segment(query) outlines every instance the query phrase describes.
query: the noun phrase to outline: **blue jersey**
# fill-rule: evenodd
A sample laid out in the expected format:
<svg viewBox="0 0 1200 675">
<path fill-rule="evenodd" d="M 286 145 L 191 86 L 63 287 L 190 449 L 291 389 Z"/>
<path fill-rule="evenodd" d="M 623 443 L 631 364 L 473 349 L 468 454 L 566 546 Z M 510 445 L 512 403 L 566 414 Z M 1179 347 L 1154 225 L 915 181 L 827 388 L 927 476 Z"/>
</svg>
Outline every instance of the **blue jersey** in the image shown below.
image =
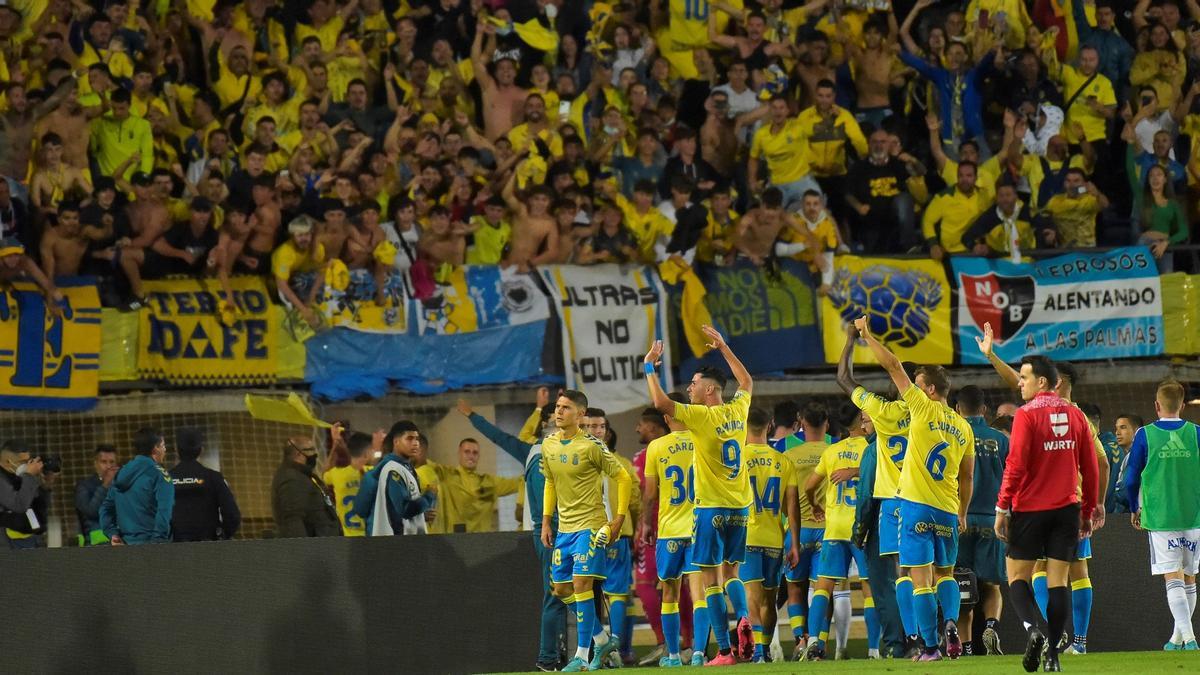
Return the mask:
<svg viewBox="0 0 1200 675">
<path fill-rule="evenodd" d="M 972 496 L 968 511 L 970 515 L 994 516 L 996 504 L 1002 481 L 1009 448 L 1009 438 L 1001 431 L 991 428 L 982 416 L 972 416 L 966 418 L 972 429 L 975 439 L 975 459 Z"/>
<path fill-rule="evenodd" d="M 1098 434 L 1098 438 L 1108 459 L 1110 470 L 1109 479 L 1105 494 L 1105 508 L 1107 513 L 1125 512 L 1128 508 L 1120 508 L 1118 500 L 1118 487 L 1121 482 L 1121 474 L 1119 470 L 1126 452 L 1117 444 L 1115 433 L 1107 430 Z"/>
</svg>

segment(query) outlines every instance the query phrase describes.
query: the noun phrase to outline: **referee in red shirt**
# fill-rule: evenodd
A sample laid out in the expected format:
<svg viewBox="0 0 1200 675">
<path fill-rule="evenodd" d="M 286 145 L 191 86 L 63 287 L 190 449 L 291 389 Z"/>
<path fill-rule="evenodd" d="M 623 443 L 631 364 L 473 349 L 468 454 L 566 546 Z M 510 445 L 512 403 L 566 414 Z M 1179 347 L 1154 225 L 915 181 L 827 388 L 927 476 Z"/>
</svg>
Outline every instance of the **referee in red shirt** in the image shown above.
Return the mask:
<svg viewBox="0 0 1200 675">
<path fill-rule="evenodd" d="M 1023 664 L 1027 673 L 1038 670 L 1043 649 L 1049 643 L 1044 666 L 1046 672 L 1061 671 L 1056 647 L 1070 611 L 1069 570 L 1079 539 L 1090 535 L 1092 514 L 1098 495 L 1097 461 L 1087 420 L 1080 410 L 1053 392 L 1059 376 L 1055 365 L 1045 356 L 1026 356 L 1019 371 L 1021 395 L 1027 403 L 1018 410 L 1014 418 L 1007 463 L 997 501 L 995 530 L 999 538 L 1007 543 L 1007 571 L 1012 605 L 1029 633 Z M 1045 623 L 1035 602 L 1030 582 L 1036 560 L 1045 557 L 1049 596 Z M 1082 473 L 1082 502 L 1077 491 Z"/>
</svg>

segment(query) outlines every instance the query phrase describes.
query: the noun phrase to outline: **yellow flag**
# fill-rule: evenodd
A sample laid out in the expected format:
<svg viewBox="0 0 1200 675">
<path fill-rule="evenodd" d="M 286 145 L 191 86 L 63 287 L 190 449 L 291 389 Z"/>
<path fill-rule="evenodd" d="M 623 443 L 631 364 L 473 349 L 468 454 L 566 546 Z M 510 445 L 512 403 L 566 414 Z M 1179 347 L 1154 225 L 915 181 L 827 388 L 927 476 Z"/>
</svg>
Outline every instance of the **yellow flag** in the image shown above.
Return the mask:
<svg viewBox="0 0 1200 675">
<path fill-rule="evenodd" d="M 552 29 L 545 27 L 535 19 L 531 19 L 523 23 L 514 24 L 513 28 L 522 41 L 535 49 L 542 51 L 551 51 L 556 49 L 558 45 L 558 33 Z"/>
<path fill-rule="evenodd" d="M 672 284 L 683 283 L 683 290 L 681 306 L 681 312 L 684 335 L 689 347 L 698 359 L 710 351 L 706 337 L 700 329 L 701 325 L 710 325 L 714 322 L 705 302 L 706 290 L 703 284 L 690 265 L 674 258 L 671 258 L 659 264 L 659 272 L 664 283 Z"/>
<path fill-rule="evenodd" d="M 286 399 L 281 400 L 273 397 L 248 394 L 245 397 L 245 405 L 248 411 L 255 419 L 323 428 L 329 428 L 333 426 L 316 418 L 306 404 L 295 392 L 288 394 Z"/>
</svg>

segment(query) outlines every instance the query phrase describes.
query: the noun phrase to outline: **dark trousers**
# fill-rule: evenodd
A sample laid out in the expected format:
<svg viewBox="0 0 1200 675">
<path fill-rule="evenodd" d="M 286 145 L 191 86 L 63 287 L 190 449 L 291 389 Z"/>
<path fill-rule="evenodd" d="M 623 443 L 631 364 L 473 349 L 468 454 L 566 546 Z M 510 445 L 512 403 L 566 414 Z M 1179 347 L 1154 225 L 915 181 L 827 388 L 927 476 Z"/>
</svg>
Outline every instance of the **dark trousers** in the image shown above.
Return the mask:
<svg viewBox="0 0 1200 675">
<path fill-rule="evenodd" d="M 554 595 L 550 578 L 553 549 L 544 547 L 539 537 L 534 536 L 534 544 L 539 560 L 540 573 L 542 578 L 543 594 L 542 612 L 540 622 L 540 633 L 538 662 L 545 664 L 558 664 L 563 656 L 560 652 L 560 645 L 565 645 L 567 630 L 567 606 Z"/>
<path fill-rule="evenodd" d="M 891 654 L 898 658 L 903 658 L 905 651 L 904 633 L 896 598 L 895 584 L 898 577 L 897 556 L 888 556 L 884 557 L 879 555 L 878 518 L 872 523 L 872 530 L 868 538 L 865 552 L 868 563 L 869 584 L 881 625 L 881 653 L 885 656 Z"/>
</svg>

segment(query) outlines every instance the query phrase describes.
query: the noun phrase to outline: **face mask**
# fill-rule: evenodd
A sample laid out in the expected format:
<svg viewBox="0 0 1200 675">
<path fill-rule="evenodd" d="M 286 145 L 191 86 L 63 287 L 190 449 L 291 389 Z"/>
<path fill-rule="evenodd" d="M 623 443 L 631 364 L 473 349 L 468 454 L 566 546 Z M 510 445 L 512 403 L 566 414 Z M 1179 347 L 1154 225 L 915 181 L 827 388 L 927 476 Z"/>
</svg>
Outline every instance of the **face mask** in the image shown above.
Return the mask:
<svg viewBox="0 0 1200 675">
<path fill-rule="evenodd" d="M 496 28 L 496 34 L 502 36 L 506 36 L 510 35 L 513 31 L 512 24 L 507 24 L 503 26 Z"/>
<path fill-rule="evenodd" d="M 604 129 L 605 134 L 610 135 L 610 136 L 615 135 L 619 132 L 618 128 L 605 125 L 603 131 Z"/>
<path fill-rule="evenodd" d="M 28 463 L 22 463 L 16 467 L 15 473 L 18 475 L 25 475 L 28 471 Z"/>
<path fill-rule="evenodd" d="M 308 469 L 315 469 L 317 462 L 317 457 L 314 453 L 314 455 L 306 455 L 305 464 Z"/>
</svg>

